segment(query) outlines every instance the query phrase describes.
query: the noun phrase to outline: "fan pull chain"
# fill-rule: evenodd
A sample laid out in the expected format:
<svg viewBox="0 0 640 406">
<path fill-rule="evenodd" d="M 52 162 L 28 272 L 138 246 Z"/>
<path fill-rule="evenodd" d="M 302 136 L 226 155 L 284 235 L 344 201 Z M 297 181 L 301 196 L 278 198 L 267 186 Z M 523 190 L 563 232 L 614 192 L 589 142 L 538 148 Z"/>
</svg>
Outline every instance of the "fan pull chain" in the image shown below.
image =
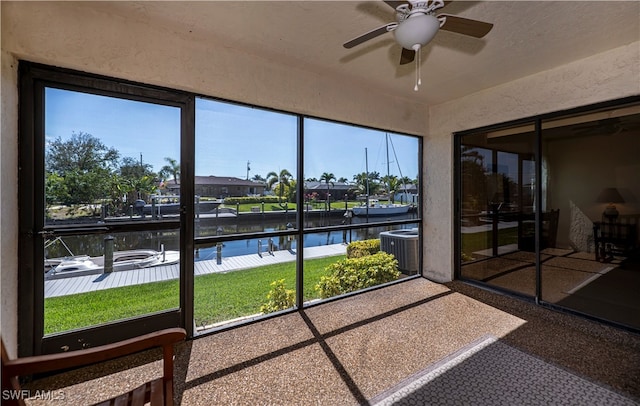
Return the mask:
<svg viewBox="0 0 640 406">
<path fill-rule="evenodd" d="M 413 48 L 416 54 L 416 59 L 415 57 L 416 65 L 416 83 L 414 89 L 414 91 L 418 91 L 419 84 L 420 86 L 421 84 L 421 78 L 420 67 L 421 63 L 420 60 L 421 55 L 420 51 L 421 49 L 421 45 L 416 43 L 413 47 Z"/>
</svg>

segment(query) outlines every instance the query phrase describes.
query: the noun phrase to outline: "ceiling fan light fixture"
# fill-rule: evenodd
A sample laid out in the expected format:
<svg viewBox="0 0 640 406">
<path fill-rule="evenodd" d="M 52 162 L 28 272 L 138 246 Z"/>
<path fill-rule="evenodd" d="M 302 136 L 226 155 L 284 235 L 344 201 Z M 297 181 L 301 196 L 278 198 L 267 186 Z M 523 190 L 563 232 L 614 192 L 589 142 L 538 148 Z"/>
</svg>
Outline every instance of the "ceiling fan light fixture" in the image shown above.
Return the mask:
<svg viewBox="0 0 640 406">
<path fill-rule="evenodd" d="M 415 45 L 424 46 L 432 40 L 440 28 L 440 22 L 434 15 L 420 14 L 411 16 L 398 25 L 396 29 L 393 31 L 397 42 L 404 48 L 409 50 L 413 50 Z"/>
</svg>

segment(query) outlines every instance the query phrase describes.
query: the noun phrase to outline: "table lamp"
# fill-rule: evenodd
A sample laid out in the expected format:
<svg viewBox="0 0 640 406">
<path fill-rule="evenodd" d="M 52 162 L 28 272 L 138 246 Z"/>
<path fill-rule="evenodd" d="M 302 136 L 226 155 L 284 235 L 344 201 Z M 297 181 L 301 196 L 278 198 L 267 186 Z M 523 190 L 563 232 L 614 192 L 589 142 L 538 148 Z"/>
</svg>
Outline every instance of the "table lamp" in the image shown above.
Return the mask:
<svg viewBox="0 0 640 406">
<path fill-rule="evenodd" d="M 610 220 L 608 221 L 614 221 L 618 217 L 619 213 L 616 208 L 614 203 L 625 203 L 624 199 L 616 188 L 606 188 L 602 190 L 597 199 L 597 203 L 608 203 L 602 215 Z"/>
</svg>

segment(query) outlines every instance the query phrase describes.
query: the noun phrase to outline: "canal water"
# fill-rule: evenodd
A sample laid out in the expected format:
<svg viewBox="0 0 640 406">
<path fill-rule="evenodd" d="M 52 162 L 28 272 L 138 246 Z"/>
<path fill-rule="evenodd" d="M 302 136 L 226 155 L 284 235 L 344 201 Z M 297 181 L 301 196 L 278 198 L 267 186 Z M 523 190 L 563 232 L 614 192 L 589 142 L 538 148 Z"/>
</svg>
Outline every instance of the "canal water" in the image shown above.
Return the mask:
<svg viewBox="0 0 640 406">
<path fill-rule="evenodd" d="M 229 241 L 222 243 L 222 253 L 223 257 L 235 256 L 251 254 L 257 254 L 259 250 L 263 253 L 268 251 L 269 244 L 271 243 L 274 250 L 296 250 L 298 246 L 296 235 L 269 238 Z M 389 231 L 391 227 L 385 226 L 383 227 L 375 227 L 364 230 L 336 231 L 305 234 L 302 247 L 311 247 L 338 244 L 373 238 L 378 238 L 380 232 Z M 215 245 L 196 249 L 196 261 L 216 259 L 218 247 Z M 414 228 L 416 225 L 409 225 L 405 228 Z"/>
<path fill-rule="evenodd" d="M 119 251 L 136 249 L 173 250 L 179 250 L 179 231 L 145 231 L 113 234 L 115 249 Z M 78 235 L 76 236 L 66 236 L 57 240 L 48 241 L 45 247 L 46 258 L 59 258 L 71 255 L 80 255 L 99 256 L 103 255 L 105 235 Z M 414 228 L 417 224 L 409 224 L 400 226 L 390 226 L 378 225 L 364 229 L 354 230 L 322 232 L 304 235 L 302 247 L 311 247 L 345 243 L 379 237 L 380 232 L 403 228 Z M 268 252 L 270 244 L 273 250 L 295 250 L 299 245 L 295 235 L 256 239 L 250 237 L 244 240 L 228 241 L 221 244 L 222 256 L 227 257 L 251 254 L 257 254 L 260 249 L 262 253 Z M 249 225 L 247 230 L 244 226 L 237 229 L 226 229 L 221 234 L 226 234 L 238 232 L 264 232 L 286 230 L 288 225 L 281 220 L 274 219 L 256 224 Z M 194 256 L 196 261 L 215 259 L 219 248 L 215 245 L 198 246 Z M 198 228 L 198 235 L 203 236 L 220 234 L 220 225 L 210 224 L 201 224 Z M 321 220 L 307 222 L 306 227 L 321 227 L 327 224 Z M 416 218 L 409 214 L 404 216 L 394 216 L 393 220 L 409 219 Z M 353 218 L 352 224 L 365 223 L 365 219 Z"/>
</svg>

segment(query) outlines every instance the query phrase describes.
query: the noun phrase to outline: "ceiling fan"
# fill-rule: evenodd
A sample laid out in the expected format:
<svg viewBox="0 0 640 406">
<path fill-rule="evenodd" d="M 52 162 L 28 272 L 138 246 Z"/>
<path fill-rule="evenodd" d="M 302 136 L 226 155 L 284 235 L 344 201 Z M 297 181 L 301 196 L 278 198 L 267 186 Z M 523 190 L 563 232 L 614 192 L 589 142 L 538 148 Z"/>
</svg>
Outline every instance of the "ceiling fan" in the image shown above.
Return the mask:
<svg viewBox="0 0 640 406">
<path fill-rule="evenodd" d="M 359 36 L 343 44 L 344 47 L 348 49 L 388 32 L 393 32 L 397 43 L 403 47 L 400 61 L 401 65 L 409 63 L 416 59 L 416 84 L 413 90 L 417 91 L 420 84 L 420 49 L 432 40 L 440 28 L 441 29 L 478 38 L 484 37 L 492 28 L 493 24 L 446 14 L 434 15 L 435 10 L 443 7 L 451 1 L 440 0 L 420 0 L 392 1 L 384 0 L 384 2 L 396 10 L 396 22 L 389 23 Z"/>
</svg>

